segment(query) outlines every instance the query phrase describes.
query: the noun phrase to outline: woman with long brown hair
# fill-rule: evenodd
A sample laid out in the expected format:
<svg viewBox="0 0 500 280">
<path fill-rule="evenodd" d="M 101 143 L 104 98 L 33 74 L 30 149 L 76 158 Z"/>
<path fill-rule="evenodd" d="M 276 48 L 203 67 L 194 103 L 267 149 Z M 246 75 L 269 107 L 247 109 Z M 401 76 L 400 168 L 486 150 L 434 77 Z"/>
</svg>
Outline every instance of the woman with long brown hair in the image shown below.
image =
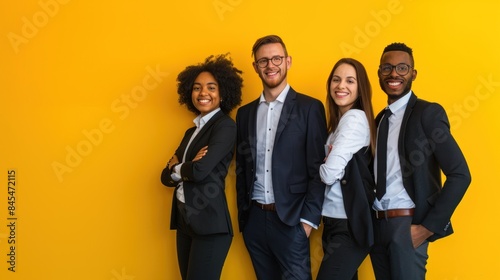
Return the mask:
<svg viewBox="0 0 500 280">
<path fill-rule="evenodd" d="M 374 185 L 369 165 L 373 156 L 375 132 L 373 113 L 371 101 L 371 86 L 365 69 L 359 61 L 351 58 L 342 58 L 334 65 L 327 82 L 327 107 L 329 136 L 325 148 L 326 158 L 320 169 L 320 176 L 326 187 L 322 212 L 324 228 L 322 237 L 324 256 L 319 270 L 317 279 L 347 279 L 357 279 L 357 269 L 366 257 L 373 242 L 373 233 L 370 207 L 373 200 L 373 193 Z"/>
</svg>

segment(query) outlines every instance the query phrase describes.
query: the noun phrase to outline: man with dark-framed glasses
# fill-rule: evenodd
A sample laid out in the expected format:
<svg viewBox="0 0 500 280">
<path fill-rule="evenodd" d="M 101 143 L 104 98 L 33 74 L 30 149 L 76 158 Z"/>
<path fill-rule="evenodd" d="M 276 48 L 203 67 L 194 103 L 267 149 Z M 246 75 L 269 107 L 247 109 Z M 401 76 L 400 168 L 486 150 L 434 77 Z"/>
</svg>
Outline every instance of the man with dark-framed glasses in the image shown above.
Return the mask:
<svg viewBox="0 0 500 280">
<path fill-rule="evenodd" d="M 377 279 L 407 280 L 412 279 L 425 279 L 429 243 L 453 233 L 450 221 L 452 215 L 465 193 L 471 181 L 471 175 L 465 159 L 457 143 L 450 132 L 450 126 L 445 110 L 439 104 L 428 102 L 418 98 L 410 87 L 417 76 L 412 49 L 402 43 L 392 43 L 385 48 L 381 57 L 378 72 L 380 87 L 387 94 L 388 106 L 375 118 L 378 127 L 374 169 L 376 185 L 376 198 L 373 205 L 374 215 L 374 232 L 375 242 L 370 254 L 372 265 Z M 442 173 L 446 179 L 441 183 Z"/>
<path fill-rule="evenodd" d="M 236 182 L 239 225 L 258 280 L 293 279 L 311 279 L 309 236 L 313 228 L 317 228 L 320 222 L 325 185 L 320 181 L 319 168 L 324 158 L 324 145 L 327 135 L 325 111 L 322 103 L 318 100 L 295 91 L 287 82 L 287 72 L 290 68 L 292 61 L 281 38 L 273 34 L 257 39 L 251 51 L 254 59 L 253 68 L 262 80 L 263 90 L 257 99 L 239 109 L 236 117 L 237 129 L 236 162 Z"/>
</svg>

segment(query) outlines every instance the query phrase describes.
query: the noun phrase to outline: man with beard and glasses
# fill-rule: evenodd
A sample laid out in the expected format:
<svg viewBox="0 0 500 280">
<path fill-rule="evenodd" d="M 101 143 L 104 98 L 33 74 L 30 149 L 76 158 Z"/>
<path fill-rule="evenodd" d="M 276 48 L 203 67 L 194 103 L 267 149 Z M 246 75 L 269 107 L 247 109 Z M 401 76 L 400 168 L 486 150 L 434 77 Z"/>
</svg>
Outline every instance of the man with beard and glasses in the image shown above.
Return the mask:
<svg viewBox="0 0 500 280">
<path fill-rule="evenodd" d="M 376 198 L 373 206 L 374 214 L 374 245 L 370 254 L 376 279 L 406 280 L 413 279 L 425 279 L 428 243 L 453 233 L 450 218 L 464 195 L 471 181 L 471 177 L 467 163 L 457 143 L 450 132 L 450 126 L 445 110 L 438 104 L 420 100 L 410 88 L 417 75 L 412 49 L 402 43 L 394 43 L 387 46 L 382 53 L 378 74 L 381 89 L 385 92 L 388 98 L 388 106 L 375 118 L 378 128 L 374 168 L 376 187 Z M 445 179 L 443 184 L 440 180 L 443 172 Z"/>
<path fill-rule="evenodd" d="M 292 61 L 281 38 L 274 34 L 257 39 L 252 50 L 254 69 L 262 81 L 263 91 L 257 99 L 242 107 L 237 111 L 236 180 L 239 227 L 250 255 L 257 278 L 261 280 L 290 279 L 311 279 L 309 238 L 312 228 L 317 228 L 320 223 L 325 186 L 321 181 L 319 174 L 319 168 L 325 156 L 324 147 L 327 135 L 325 110 L 323 104 L 318 100 L 295 91 L 287 82 L 287 72 L 291 65 Z"/>
</svg>

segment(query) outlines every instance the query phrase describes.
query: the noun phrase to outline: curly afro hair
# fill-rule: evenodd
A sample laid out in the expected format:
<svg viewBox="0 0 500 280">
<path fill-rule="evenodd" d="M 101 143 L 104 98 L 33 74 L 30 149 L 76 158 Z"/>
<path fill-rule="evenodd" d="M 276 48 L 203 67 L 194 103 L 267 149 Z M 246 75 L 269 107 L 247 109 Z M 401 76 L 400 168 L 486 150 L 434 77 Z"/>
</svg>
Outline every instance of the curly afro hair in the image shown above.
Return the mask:
<svg viewBox="0 0 500 280">
<path fill-rule="evenodd" d="M 213 75 L 219 86 L 219 93 L 221 100 L 220 107 L 223 112 L 227 114 L 231 112 L 236 106 L 240 105 L 241 101 L 243 82 L 241 75 L 243 72 L 235 67 L 234 66 L 228 54 L 216 55 L 212 55 L 206 58 L 204 62 L 197 65 L 192 65 L 185 68 L 177 77 L 177 92 L 179 95 L 179 103 L 182 105 L 186 105 L 188 110 L 198 115 L 201 113 L 197 110 L 192 101 L 192 91 L 194 82 L 200 73 L 204 72 L 208 72 Z"/>
</svg>

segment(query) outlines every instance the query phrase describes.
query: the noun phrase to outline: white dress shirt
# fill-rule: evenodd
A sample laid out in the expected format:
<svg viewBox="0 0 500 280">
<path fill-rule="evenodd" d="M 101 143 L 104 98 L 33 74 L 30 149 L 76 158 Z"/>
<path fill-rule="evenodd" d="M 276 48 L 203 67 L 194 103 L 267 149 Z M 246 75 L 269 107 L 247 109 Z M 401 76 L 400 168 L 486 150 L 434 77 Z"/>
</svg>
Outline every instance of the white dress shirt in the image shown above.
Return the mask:
<svg viewBox="0 0 500 280">
<path fill-rule="evenodd" d="M 257 136 L 256 159 L 256 177 L 252 194 L 252 199 L 262 204 L 268 204 L 275 203 L 274 193 L 272 179 L 272 157 L 275 138 L 283 106 L 290 88 L 289 83 L 273 102 L 266 102 L 263 92 L 260 98 L 260 102 L 257 111 L 256 129 Z M 311 222 L 301 218 L 300 221 L 309 225 L 316 229 L 318 228 L 318 225 L 311 223 Z M 284 162 L 283 164 L 288 164 Z"/>
<path fill-rule="evenodd" d="M 322 181 L 326 184 L 325 195 L 322 211 L 322 215 L 333 218 L 346 219 L 347 217 L 345 210 L 344 205 L 340 182 L 345 173 L 345 168 L 355 153 L 363 147 L 368 146 L 370 142 L 370 128 L 364 111 L 357 109 L 350 109 L 342 116 L 335 131 L 330 134 L 325 145 L 326 159 L 325 163 L 320 166 L 320 176 Z"/>
<path fill-rule="evenodd" d="M 386 192 L 380 201 L 376 198 L 375 200 L 373 208 L 380 211 L 391 209 L 396 209 L 413 208 L 416 206 L 404 188 L 398 149 L 398 142 L 404 113 L 412 93 L 411 91 L 387 107 L 394 113 L 389 118 L 389 128 L 387 148 L 387 177 L 386 182 L 387 185 Z M 375 180 L 377 183 L 377 154 L 375 154 L 374 167 Z"/>
<path fill-rule="evenodd" d="M 256 178 L 254 185 L 252 196 L 252 199 L 262 204 L 270 204 L 275 202 L 272 180 L 272 159 L 273 149 L 276 133 L 284 102 L 291 86 L 287 85 L 274 101 L 270 102 L 266 102 L 263 92 L 260 98 L 260 102 L 257 111 L 256 129 L 257 135 L 256 160 Z"/>
</svg>

